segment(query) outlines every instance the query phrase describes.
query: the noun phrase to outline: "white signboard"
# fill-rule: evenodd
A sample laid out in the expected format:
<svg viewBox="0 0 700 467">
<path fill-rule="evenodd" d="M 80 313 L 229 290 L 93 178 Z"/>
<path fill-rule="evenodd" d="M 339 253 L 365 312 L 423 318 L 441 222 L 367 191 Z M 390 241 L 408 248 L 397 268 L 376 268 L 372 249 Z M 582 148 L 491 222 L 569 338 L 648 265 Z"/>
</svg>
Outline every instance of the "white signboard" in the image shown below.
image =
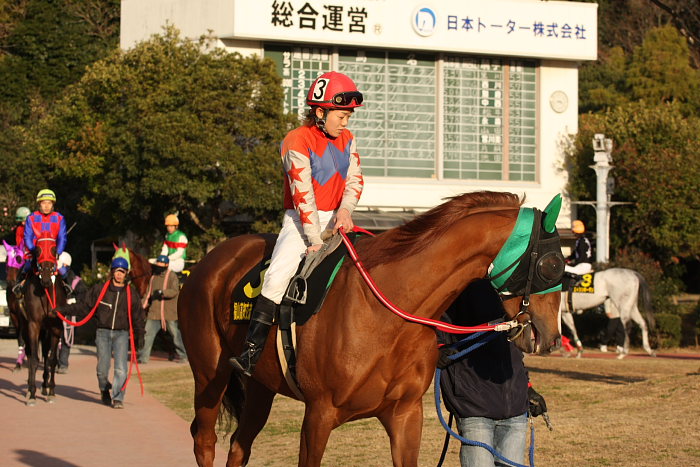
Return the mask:
<svg viewBox="0 0 700 467">
<path fill-rule="evenodd" d="M 399 0 L 234 0 L 233 32 L 230 38 L 310 43 L 325 46 L 342 45 L 545 58 L 572 60 L 595 60 L 597 56 L 597 4 L 554 1 L 490 0 L 486 1 L 446 0 L 427 2 Z"/>
</svg>

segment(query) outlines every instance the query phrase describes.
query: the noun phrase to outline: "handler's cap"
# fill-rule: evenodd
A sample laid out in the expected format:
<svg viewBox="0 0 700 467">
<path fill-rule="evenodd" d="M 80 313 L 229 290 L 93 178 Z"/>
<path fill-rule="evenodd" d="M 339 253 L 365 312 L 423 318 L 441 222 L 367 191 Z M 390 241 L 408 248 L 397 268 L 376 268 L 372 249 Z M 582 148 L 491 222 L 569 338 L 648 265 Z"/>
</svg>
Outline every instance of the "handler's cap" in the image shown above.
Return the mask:
<svg viewBox="0 0 700 467">
<path fill-rule="evenodd" d="M 166 255 L 159 255 L 156 259 L 155 263 L 157 264 L 161 264 L 168 265 L 169 263 L 169 257 Z"/>
</svg>

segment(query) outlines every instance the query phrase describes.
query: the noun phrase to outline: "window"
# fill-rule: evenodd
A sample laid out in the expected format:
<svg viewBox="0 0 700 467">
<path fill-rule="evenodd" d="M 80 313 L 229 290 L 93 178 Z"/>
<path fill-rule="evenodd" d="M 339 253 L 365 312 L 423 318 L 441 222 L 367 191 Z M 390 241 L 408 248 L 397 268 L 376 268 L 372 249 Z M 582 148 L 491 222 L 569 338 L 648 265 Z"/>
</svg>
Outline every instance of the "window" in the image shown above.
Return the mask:
<svg viewBox="0 0 700 467">
<path fill-rule="evenodd" d="M 537 181 L 536 152 L 536 62 L 454 55 L 421 54 L 394 51 L 350 49 L 327 49 L 266 45 L 265 55 L 275 60 L 282 76 L 285 90 L 285 110 L 301 114 L 304 110 L 306 93 L 316 76 L 333 68 L 351 76 L 365 96 L 364 105 L 352 118 L 350 128 L 357 137 L 364 173 L 369 176 L 425 178 L 441 178 L 447 180 L 496 180 Z"/>
</svg>

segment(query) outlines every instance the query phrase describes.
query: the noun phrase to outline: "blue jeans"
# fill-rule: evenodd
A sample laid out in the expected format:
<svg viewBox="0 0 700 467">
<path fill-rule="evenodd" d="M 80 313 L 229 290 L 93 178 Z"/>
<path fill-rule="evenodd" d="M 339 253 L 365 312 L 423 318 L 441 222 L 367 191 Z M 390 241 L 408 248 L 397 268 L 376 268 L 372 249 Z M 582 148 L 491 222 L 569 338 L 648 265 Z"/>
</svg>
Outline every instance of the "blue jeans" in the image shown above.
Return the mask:
<svg viewBox="0 0 700 467">
<path fill-rule="evenodd" d="M 503 457 L 520 464 L 524 464 L 524 455 L 527 443 L 527 412 L 521 415 L 501 420 L 495 420 L 488 418 L 478 417 L 458 418 L 457 424 L 461 436 L 469 440 L 482 442 L 490 446 Z M 460 451 L 460 461 L 462 467 L 489 467 L 506 465 L 484 448 L 479 446 L 473 446 L 462 444 Z"/>
<path fill-rule="evenodd" d="M 98 328 L 96 332 L 96 338 L 95 338 L 98 362 L 97 363 L 97 375 L 100 392 L 104 390 L 108 387 L 109 381 L 109 374 L 112 356 L 114 357 L 114 376 L 112 386 L 112 400 L 124 401 L 125 391 L 121 390 L 126 380 L 127 373 L 129 342 L 129 331 L 125 330 L 113 330 Z"/>
<path fill-rule="evenodd" d="M 138 353 L 140 363 L 148 363 L 155 338 L 161 328 L 161 320 L 149 320 L 146 321 L 145 328 L 145 333 L 144 346 Z M 179 329 L 177 320 L 166 320 L 166 328 L 173 338 L 174 345 L 177 353 L 181 361 L 187 361 L 187 356 Z"/>
</svg>

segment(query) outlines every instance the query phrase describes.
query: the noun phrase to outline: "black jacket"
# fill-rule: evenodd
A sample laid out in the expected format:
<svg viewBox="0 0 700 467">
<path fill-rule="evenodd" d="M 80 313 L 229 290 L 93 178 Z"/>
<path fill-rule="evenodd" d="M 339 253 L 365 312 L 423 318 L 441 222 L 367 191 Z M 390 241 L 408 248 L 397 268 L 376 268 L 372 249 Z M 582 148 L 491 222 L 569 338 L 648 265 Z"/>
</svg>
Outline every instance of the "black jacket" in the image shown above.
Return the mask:
<svg viewBox="0 0 700 467">
<path fill-rule="evenodd" d="M 592 243 L 588 235 L 584 234 L 577 238 L 576 241 L 574 250 L 572 254 L 569 258 L 569 264 L 574 266 L 580 263 L 593 263 L 593 248 Z"/>
<path fill-rule="evenodd" d="M 460 418 L 473 417 L 484 417 L 499 420 L 521 415 L 528 410 L 528 375 L 523 363 L 523 353 L 507 340 L 505 334 L 501 333 L 494 340 L 464 356 L 441 372 L 441 386 L 446 407 L 451 412 Z M 489 283 L 483 280 L 473 284 L 462 293 L 442 318 L 445 321 L 464 326 L 478 325 L 502 317 L 504 313 L 500 299 Z M 442 343 L 452 343 L 469 336 L 438 332 L 438 341 Z"/>
<path fill-rule="evenodd" d="M 126 287 L 131 288 L 131 311 L 135 337 L 144 336 L 145 315 L 141 305 L 141 300 L 136 287 L 130 284 L 122 287 L 115 286 L 109 278 L 109 285 L 93 317 L 96 321 L 98 328 L 114 330 L 129 330 L 127 295 Z M 105 283 L 99 283 L 91 287 L 85 295 L 74 304 L 61 306 L 59 310 L 66 314 L 74 315 L 81 319 L 88 315 L 97 302 Z"/>
</svg>

